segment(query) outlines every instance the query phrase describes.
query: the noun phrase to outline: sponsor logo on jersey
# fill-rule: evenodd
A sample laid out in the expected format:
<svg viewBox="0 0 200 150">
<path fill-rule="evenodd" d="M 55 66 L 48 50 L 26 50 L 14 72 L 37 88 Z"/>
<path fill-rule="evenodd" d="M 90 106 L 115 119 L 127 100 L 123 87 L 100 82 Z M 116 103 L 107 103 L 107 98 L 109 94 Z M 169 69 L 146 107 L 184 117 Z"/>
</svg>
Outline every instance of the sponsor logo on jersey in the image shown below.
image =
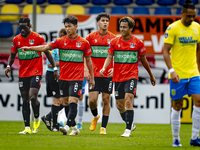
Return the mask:
<svg viewBox="0 0 200 150">
<path fill-rule="evenodd" d="M 193 28 L 194 35 L 198 35 L 198 30 L 195 28 Z"/>
<path fill-rule="evenodd" d="M 76 43 L 76 47 L 80 48 L 81 47 L 81 43 Z"/>
<path fill-rule="evenodd" d="M 29 40 L 29 44 L 32 45 L 34 44 L 34 38 L 33 40 Z"/>
<path fill-rule="evenodd" d="M 188 36 L 190 37 L 178 37 L 180 43 L 197 43 L 197 40 L 194 40 L 192 36 Z"/>
<path fill-rule="evenodd" d="M 130 43 L 130 48 L 134 48 L 135 47 L 135 43 Z"/>
</svg>

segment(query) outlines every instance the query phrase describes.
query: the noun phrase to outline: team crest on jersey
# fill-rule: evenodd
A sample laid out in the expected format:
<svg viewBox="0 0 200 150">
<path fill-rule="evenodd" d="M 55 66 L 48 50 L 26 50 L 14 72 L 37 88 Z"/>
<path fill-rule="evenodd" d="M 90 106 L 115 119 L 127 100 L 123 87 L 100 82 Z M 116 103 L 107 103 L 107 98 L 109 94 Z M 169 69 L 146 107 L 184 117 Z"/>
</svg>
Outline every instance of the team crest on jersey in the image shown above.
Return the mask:
<svg viewBox="0 0 200 150">
<path fill-rule="evenodd" d="M 12 47 L 14 47 L 14 43 L 12 43 Z"/>
<path fill-rule="evenodd" d="M 33 40 L 29 40 L 29 44 L 32 45 L 34 44 L 34 38 Z"/>
<path fill-rule="evenodd" d="M 111 40 L 112 39 L 107 39 L 108 44 L 110 44 Z"/>
<path fill-rule="evenodd" d="M 134 48 L 135 47 L 135 43 L 130 43 L 130 48 Z"/>
<path fill-rule="evenodd" d="M 95 39 L 95 43 L 97 43 L 97 39 Z"/>
<path fill-rule="evenodd" d="M 67 46 L 66 42 L 65 44 L 64 42 L 64 46 Z"/>
<path fill-rule="evenodd" d="M 81 43 L 76 43 L 76 47 L 80 48 L 81 47 Z"/>
<path fill-rule="evenodd" d="M 118 48 L 120 48 L 120 44 L 118 44 Z"/>
<path fill-rule="evenodd" d="M 18 45 L 20 45 L 20 42 L 18 42 Z"/>
</svg>

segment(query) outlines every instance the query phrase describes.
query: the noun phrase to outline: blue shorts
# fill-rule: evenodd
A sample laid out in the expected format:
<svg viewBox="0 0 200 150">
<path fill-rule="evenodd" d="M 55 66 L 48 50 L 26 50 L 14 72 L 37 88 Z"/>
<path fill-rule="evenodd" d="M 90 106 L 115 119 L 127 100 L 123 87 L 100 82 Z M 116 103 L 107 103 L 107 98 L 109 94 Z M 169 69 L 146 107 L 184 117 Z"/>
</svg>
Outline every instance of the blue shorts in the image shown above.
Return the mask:
<svg viewBox="0 0 200 150">
<path fill-rule="evenodd" d="M 84 77 L 83 85 L 82 86 L 82 90 L 81 94 L 84 94 L 85 93 L 85 89 L 86 81 Z"/>
<path fill-rule="evenodd" d="M 177 100 L 183 98 L 184 95 L 186 95 L 190 96 L 192 94 L 200 94 L 200 76 L 196 76 L 188 79 L 180 79 L 180 82 L 178 83 L 174 83 L 171 78 L 169 81 L 170 85 L 170 96 L 172 100 Z"/>
</svg>

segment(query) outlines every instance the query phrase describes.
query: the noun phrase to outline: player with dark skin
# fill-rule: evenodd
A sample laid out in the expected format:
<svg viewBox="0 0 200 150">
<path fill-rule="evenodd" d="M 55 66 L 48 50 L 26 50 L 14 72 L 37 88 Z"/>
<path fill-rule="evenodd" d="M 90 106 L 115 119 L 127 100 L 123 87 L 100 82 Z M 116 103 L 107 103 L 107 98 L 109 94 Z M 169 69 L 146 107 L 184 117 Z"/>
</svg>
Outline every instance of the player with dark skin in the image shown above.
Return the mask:
<svg viewBox="0 0 200 150">
<path fill-rule="evenodd" d="M 29 107 L 29 102 L 31 101 L 31 104 L 34 109 L 36 106 L 38 110 L 39 108 L 40 102 L 38 100 L 37 95 L 38 97 L 39 88 L 32 87 L 31 86 L 29 90 L 25 89 L 26 90 L 20 90 L 20 92 L 22 97 L 23 103 L 24 103 L 28 104 L 27 107 Z M 30 23 L 30 19 L 28 18 L 29 19 L 20 18 L 19 24 L 19 28 L 21 33 L 21 36 L 19 35 L 20 38 L 24 38 L 24 39 L 28 38 L 31 34 L 38 34 L 36 33 L 31 31 L 30 28 L 32 27 Z M 8 60 L 8 64 L 6 70 L 5 69 L 5 74 L 9 79 L 10 67 L 14 62 L 17 52 L 15 54 L 12 50 Z M 56 70 L 56 66 L 53 58 L 50 52 L 48 51 L 46 51 L 44 52 L 49 60 L 53 67 L 55 67 L 54 72 L 55 79 L 58 80 L 58 70 Z M 19 133 L 22 134 L 30 134 L 29 130 L 25 131 L 26 129 L 22 132 Z M 38 129 L 34 129 L 36 130 L 32 133 L 37 133 Z M 36 75 L 36 81 L 37 79 L 38 75 L 37 77 Z M 12 44 L 12 48 L 14 47 Z M 40 126 L 38 125 L 37 125 L 38 127 Z M 35 41 L 37 40 L 36 38 Z M 31 61 L 33 60 L 28 60 Z M 21 63 L 20 66 L 21 68 Z M 22 77 L 25 78 L 27 77 Z M 39 120 L 39 115 L 38 118 Z M 27 78 L 29 78 L 28 76 Z M 27 126 L 26 124 L 25 126 Z"/>
</svg>

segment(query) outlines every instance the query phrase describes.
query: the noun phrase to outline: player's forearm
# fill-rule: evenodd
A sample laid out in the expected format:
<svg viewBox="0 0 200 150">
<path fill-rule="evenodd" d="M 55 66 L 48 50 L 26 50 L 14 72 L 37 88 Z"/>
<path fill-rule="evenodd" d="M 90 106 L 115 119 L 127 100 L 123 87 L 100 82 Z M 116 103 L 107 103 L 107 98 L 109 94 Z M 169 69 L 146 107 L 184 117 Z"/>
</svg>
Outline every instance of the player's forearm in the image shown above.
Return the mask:
<svg viewBox="0 0 200 150">
<path fill-rule="evenodd" d="M 145 56 L 144 55 L 141 59 L 142 64 L 146 70 L 148 72 L 149 76 L 153 77 L 153 74 L 151 70 L 148 62 Z"/>
<path fill-rule="evenodd" d="M 41 45 L 37 46 L 34 46 L 30 47 L 29 51 L 30 50 L 40 52 L 44 52 L 50 49 L 51 48 L 47 48 L 50 46 L 46 45 Z"/>
<path fill-rule="evenodd" d="M 103 68 L 106 69 L 110 64 L 112 60 L 113 56 L 113 55 L 108 54 L 108 55 L 104 63 Z"/>
<path fill-rule="evenodd" d="M 6 65 L 12 66 L 12 65 L 14 62 L 16 54 L 11 53 L 8 59 L 8 64 Z"/>
<path fill-rule="evenodd" d="M 168 68 L 169 69 L 173 68 L 172 67 L 170 56 L 169 52 L 171 48 L 171 45 L 169 44 L 164 43 L 163 54 L 164 60 Z"/>
<path fill-rule="evenodd" d="M 55 61 L 54 61 L 53 57 L 49 51 L 46 51 L 44 52 L 45 54 L 52 66 L 52 68 L 56 67 Z"/>
<path fill-rule="evenodd" d="M 89 70 L 91 78 L 94 78 L 93 67 L 91 59 L 91 57 L 87 58 L 86 57 L 86 61 L 87 67 Z"/>
</svg>

